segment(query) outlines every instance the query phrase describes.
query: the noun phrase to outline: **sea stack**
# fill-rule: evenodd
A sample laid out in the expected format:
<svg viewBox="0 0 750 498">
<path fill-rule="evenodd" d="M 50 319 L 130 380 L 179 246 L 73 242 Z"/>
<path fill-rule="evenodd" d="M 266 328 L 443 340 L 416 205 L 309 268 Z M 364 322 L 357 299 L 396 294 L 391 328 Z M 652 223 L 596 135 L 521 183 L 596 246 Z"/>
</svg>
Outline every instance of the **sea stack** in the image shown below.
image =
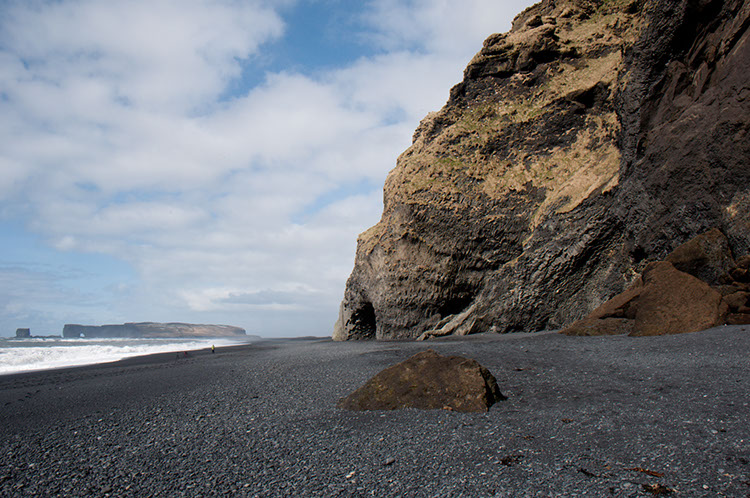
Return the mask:
<svg viewBox="0 0 750 498">
<path fill-rule="evenodd" d="M 633 284 L 649 262 L 663 260 L 673 249 L 714 227 L 725 236 L 734 257 L 750 253 L 750 0 L 674 1 L 544 0 L 517 16 L 509 33 L 491 35 L 468 65 L 444 108 L 427 116 L 415 132 L 412 146 L 401 155 L 385 181 L 383 219 L 359 236 L 354 269 L 349 277 L 333 339 L 405 339 L 477 332 L 556 329 L 576 321 Z"/>
<path fill-rule="evenodd" d="M 31 332 L 29 328 L 18 328 L 16 331 L 16 338 L 30 338 L 31 336 Z"/>
</svg>

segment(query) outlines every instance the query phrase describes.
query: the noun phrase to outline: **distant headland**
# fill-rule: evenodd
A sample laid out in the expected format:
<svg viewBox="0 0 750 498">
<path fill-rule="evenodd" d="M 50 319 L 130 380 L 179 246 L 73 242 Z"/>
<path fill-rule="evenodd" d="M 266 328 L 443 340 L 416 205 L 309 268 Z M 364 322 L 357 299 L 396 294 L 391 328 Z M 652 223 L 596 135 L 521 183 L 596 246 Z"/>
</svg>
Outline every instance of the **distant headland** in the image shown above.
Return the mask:
<svg viewBox="0 0 750 498">
<path fill-rule="evenodd" d="M 77 338 L 81 337 L 92 338 L 168 338 L 191 337 L 222 337 L 245 336 L 247 331 L 236 326 L 175 323 L 140 322 L 97 326 L 93 325 L 65 324 L 63 330 L 63 338 Z"/>
</svg>

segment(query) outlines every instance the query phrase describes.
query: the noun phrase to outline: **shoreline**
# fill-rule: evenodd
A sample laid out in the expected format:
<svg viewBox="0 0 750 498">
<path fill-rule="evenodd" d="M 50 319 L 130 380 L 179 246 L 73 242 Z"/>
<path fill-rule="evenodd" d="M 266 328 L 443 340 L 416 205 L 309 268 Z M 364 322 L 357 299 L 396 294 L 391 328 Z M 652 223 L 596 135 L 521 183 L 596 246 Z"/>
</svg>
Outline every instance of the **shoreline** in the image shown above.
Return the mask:
<svg viewBox="0 0 750 498">
<path fill-rule="evenodd" d="M 0 373 L 0 382 L 10 377 L 14 377 L 35 374 L 56 373 L 71 373 L 79 370 L 103 368 L 114 368 L 145 364 L 161 363 L 170 359 L 175 360 L 175 355 L 180 355 L 185 351 L 190 355 L 204 351 L 210 352 L 210 348 L 201 348 L 199 349 L 165 352 L 146 353 L 134 356 L 96 363 L 86 363 L 84 364 L 45 368 L 15 372 L 4 373 Z M 220 349 L 238 347 L 236 346 L 227 346 Z M 220 348 L 216 347 L 217 353 Z M 240 347 L 247 345 L 237 345 Z"/>
<path fill-rule="evenodd" d="M 79 368 L 123 362 L 151 356 L 181 354 L 185 352 L 191 353 L 207 349 L 210 351 L 210 347 L 202 347 L 195 349 L 176 349 L 172 351 L 138 353 L 132 356 L 128 356 L 97 362 L 89 362 L 78 364 L 34 368 L 12 372 L 0 372 L 0 379 L 7 376 L 45 372 L 57 370 Z M 244 339 L 248 342 L 238 342 L 235 344 L 223 345 L 216 347 L 216 350 L 238 346 L 243 346 L 266 340 L 269 340 L 258 336 L 249 336 Z M 222 337 L 197 337 L 195 338 L 174 338 L 175 340 L 182 339 L 189 341 L 204 341 L 208 342 L 212 340 L 221 341 L 228 338 Z M 31 339 L 61 339 L 65 341 L 74 341 L 77 339 L 67 339 L 60 337 L 32 337 Z M 9 337 L 3 339 L 22 341 L 27 340 L 30 338 L 19 338 Z M 145 339 L 143 338 L 117 338 L 123 341 Z M 171 338 L 146 338 L 160 341 L 167 340 Z M 92 341 L 97 341 L 101 340 L 105 341 L 108 339 L 92 339 Z M 83 342 L 82 346 L 88 345 Z"/>
<path fill-rule="evenodd" d="M 688 496 L 743 495 L 750 491 L 749 365 L 750 327 L 724 327 L 690 334 L 642 338 L 619 336 L 578 338 L 558 334 L 473 336 L 469 340 L 439 339 L 423 342 L 333 342 L 330 338 L 270 339 L 251 344 L 201 350 L 178 361 L 173 353 L 159 353 L 112 363 L 0 376 L 0 494 L 7 496 L 90 494 L 117 496 L 168 495 L 307 496 L 405 496 L 478 496 L 577 495 L 652 496 L 643 486 L 658 484 Z M 348 412 L 336 408 L 335 403 L 384 368 L 426 349 L 474 358 L 491 371 L 508 400 L 494 405 L 487 413 L 467 414 L 445 411 Z"/>
</svg>

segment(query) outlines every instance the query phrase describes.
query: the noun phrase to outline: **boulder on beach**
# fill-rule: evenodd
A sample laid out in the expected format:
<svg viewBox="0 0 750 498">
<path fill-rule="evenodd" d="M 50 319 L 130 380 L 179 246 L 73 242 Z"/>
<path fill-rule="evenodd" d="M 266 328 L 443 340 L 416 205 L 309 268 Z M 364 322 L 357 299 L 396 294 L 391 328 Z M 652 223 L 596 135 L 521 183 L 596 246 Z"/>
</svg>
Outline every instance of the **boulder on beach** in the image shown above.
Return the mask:
<svg viewBox="0 0 750 498">
<path fill-rule="evenodd" d="M 693 276 L 675 269 L 669 262 L 660 262 L 647 266 L 642 275 L 643 291 L 636 305 L 634 330 L 629 335 L 638 336 L 661 335 L 701 331 L 722 324 L 726 316 L 726 306 L 722 301 L 722 296 L 705 282 Z"/>
<path fill-rule="evenodd" d="M 717 228 L 713 228 L 681 245 L 674 249 L 665 259 L 677 269 L 700 279 L 712 285 L 718 284 L 721 278 L 727 274 L 735 265 L 727 237 Z"/>
<path fill-rule="evenodd" d="M 728 307 L 729 313 L 726 319 L 726 323 L 730 325 L 746 325 L 750 324 L 750 277 L 750 254 L 737 259 L 737 266 L 731 269 L 724 277 L 724 285 L 717 287 L 723 295 L 723 300 Z"/>
<path fill-rule="evenodd" d="M 31 337 L 31 333 L 29 328 L 18 328 L 16 331 L 16 338 L 29 338 Z"/>
<path fill-rule="evenodd" d="M 712 229 L 679 246 L 662 261 L 648 264 L 642 274 L 627 290 L 604 303 L 583 319 L 575 322 L 562 330 L 565 335 L 602 335 L 629 334 L 634 336 L 675 334 L 698 331 L 724 324 L 735 325 L 750 325 L 750 287 L 746 277 L 750 259 L 747 255 L 734 260 L 725 235 L 719 229 Z"/>
<path fill-rule="evenodd" d="M 476 412 L 487 411 L 493 404 L 506 398 L 500 391 L 495 378 L 487 369 L 474 360 L 458 356 L 443 356 L 432 350 L 428 350 L 417 354 L 398 364 L 390 367 L 377 374 L 363 386 L 339 401 L 338 407 L 350 410 L 390 410 L 408 408 L 429 409 L 446 409 L 464 412 Z"/>
<path fill-rule="evenodd" d="M 669 262 L 663 261 L 649 264 L 639 279 L 626 291 L 605 302 L 587 317 L 568 326 L 561 332 L 568 335 L 602 335 L 627 333 L 632 336 L 647 336 L 694 332 L 714 327 L 723 323 L 728 310 L 720 293 L 698 278 L 678 270 Z"/>
</svg>

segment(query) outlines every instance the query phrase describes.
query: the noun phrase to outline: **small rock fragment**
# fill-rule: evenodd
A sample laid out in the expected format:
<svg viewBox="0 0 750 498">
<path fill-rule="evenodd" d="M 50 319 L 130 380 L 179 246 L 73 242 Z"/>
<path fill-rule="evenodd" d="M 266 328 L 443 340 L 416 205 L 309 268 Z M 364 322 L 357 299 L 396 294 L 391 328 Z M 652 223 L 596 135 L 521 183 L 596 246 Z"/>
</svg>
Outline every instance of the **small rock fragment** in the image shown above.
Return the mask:
<svg viewBox="0 0 750 498">
<path fill-rule="evenodd" d="M 671 488 L 665 486 L 658 483 L 651 485 L 647 484 L 643 484 L 644 490 L 655 495 L 665 495 L 670 494 L 675 492 L 675 490 Z"/>
</svg>

